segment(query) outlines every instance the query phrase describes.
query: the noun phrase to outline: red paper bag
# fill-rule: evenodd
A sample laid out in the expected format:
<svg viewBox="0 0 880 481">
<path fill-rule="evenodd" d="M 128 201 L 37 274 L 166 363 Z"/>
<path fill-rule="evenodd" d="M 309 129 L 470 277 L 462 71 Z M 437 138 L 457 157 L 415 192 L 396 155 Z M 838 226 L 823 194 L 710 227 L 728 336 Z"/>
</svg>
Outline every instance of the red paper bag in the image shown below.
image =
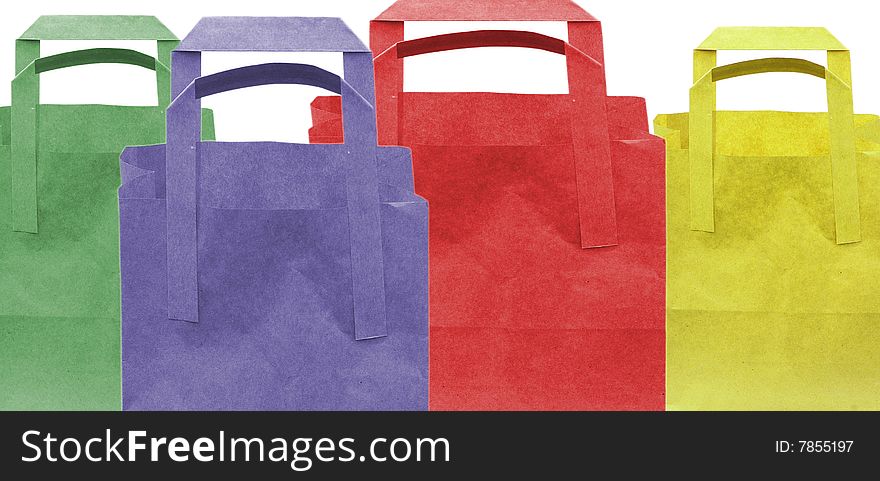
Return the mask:
<svg viewBox="0 0 880 481">
<path fill-rule="evenodd" d="M 430 205 L 430 408 L 437 410 L 663 410 L 665 399 L 664 377 L 665 364 L 664 313 L 665 286 L 664 141 L 649 134 L 644 99 L 606 96 L 600 22 L 568 1 L 515 2 L 510 1 L 449 2 L 400 0 L 371 23 L 371 47 L 375 56 L 376 97 L 380 144 L 412 148 L 416 190 Z M 534 48 L 566 56 L 570 93 L 561 95 L 529 95 L 498 93 L 424 93 L 403 91 L 403 58 L 446 50 L 497 46 Z M 403 22 L 407 20 L 536 20 L 569 22 L 569 42 L 534 33 L 514 31 L 476 31 L 403 41 Z M 338 142 L 341 138 L 338 98 L 320 98 L 313 103 L 314 125 L 311 134 L 313 142 Z"/>
</svg>

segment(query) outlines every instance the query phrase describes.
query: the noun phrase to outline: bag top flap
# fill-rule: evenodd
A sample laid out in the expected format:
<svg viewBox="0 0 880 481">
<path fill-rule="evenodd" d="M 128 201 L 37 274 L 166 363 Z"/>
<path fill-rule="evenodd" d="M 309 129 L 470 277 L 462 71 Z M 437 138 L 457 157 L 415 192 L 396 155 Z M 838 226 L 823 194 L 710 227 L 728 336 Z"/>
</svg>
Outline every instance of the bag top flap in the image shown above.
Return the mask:
<svg viewBox="0 0 880 481">
<path fill-rule="evenodd" d="M 326 17 L 203 17 L 178 46 L 177 51 L 273 51 L 296 52 L 369 52 L 369 50 L 341 19 Z"/>
<path fill-rule="evenodd" d="M 103 15 L 47 15 L 40 17 L 20 36 L 18 40 L 161 40 L 174 41 L 179 40 L 163 23 L 153 16 Z"/>
<path fill-rule="evenodd" d="M 376 21 L 576 21 L 593 22 L 598 20 L 570 0 L 473 0 L 466 2 L 450 2 L 446 0 L 399 0 L 377 17 Z"/>
</svg>

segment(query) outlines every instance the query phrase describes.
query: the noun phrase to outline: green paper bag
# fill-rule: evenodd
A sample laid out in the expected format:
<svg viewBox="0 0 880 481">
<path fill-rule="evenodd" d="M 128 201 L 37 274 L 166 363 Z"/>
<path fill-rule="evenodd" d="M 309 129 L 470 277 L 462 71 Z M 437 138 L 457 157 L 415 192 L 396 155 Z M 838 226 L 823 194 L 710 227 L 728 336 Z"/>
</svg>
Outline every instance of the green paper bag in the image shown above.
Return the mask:
<svg viewBox="0 0 880 481">
<path fill-rule="evenodd" d="M 0 410 L 117 410 L 121 408 L 119 267 L 117 190 L 119 183 L 119 155 L 125 146 L 163 143 L 165 138 L 165 107 L 170 103 L 170 53 L 179 40 L 154 17 L 114 16 L 43 16 L 16 41 L 16 76 L 12 83 L 12 106 L 0 109 L 0 183 L 0 390 Z M 159 106 L 149 107 L 93 105 L 39 105 L 39 77 L 42 72 L 95 63 L 124 63 L 156 71 Z M 157 40 L 158 60 L 129 49 L 89 49 L 40 58 L 40 40 Z"/>
<path fill-rule="evenodd" d="M 876 115 L 853 115 L 849 52 L 823 28 L 721 28 L 696 50 L 690 114 L 659 115 L 655 130 L 667 140 L 668 283 L 667 298 L 667 408 L 675 410 L 880 410 L 880 207 L 880 121 Z M 767 72 L 794 72 L 819 77 L 827 83 L 829 113 L 751 112 L 715 111 L 715 83 L 729 78 Z M 716 50 L 828 50 L 828 68 L 803 60 L 783 58 L 763 59 L 716 67 Z"/>
</svg>

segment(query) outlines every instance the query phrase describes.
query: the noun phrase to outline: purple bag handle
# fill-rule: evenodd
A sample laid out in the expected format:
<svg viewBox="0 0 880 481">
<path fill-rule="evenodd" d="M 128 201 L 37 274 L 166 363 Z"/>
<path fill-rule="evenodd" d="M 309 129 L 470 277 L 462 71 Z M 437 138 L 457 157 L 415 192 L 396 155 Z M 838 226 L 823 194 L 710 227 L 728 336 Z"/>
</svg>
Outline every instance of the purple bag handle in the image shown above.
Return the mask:
<svg viewBox="0 0 880 481">
<path fill-rule="evenodd" d="M 172 85 L 172 96 L 176 97 L 192 81 L 201 76 L 201 52 L 343 52 L 344 79 L 370 103 L 374 106 L 374 85 L 372 53 L 340 18 L 328 17 L 245 17 L 228 16 L 224 17 L 204 17 L 197 23 L 171 55 Z"/>
<path fill-rule="evenodd" d="M 340 147 L 351 160 L 344 162 L 351 248 L 353 309 L 355 339 L 361 340 L 387 336 L 381 222 L 379 208 L 379 182 L 376 155 L 377 142 L 375 116 L 371 104 L 342 78 L 312 65 L 273 63 L 240 68 L 194 79 L 172 103 L 167 111 L 166 181 L 168 293 L 169 318 L 198 323 L 198 184 L 199 143 L 201 136 L 201 98 L 226 91 L 268 84 L 294 84 L 309 85 L 325 89 L 342 95 L 345 143 Z"/>
</svg>

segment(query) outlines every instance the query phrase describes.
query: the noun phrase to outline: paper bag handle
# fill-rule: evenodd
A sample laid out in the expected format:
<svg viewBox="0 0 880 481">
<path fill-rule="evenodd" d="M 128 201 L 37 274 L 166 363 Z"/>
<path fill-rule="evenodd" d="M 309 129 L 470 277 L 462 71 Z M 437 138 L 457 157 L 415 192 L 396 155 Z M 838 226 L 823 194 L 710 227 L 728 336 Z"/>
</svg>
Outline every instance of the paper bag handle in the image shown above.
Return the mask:
<svg viewBox="0 0 880 481">
<path fill-rule="evenodd" d="M 203 17 L 192 29 L 172 55 L 172 95 L 177 96 L 191 81 L 201 76 L 202 53 L 207 51 L 216 52 L 343 52 L 344 78 L 353 88 L 372 104 L 374 100 L 372 57 L 368 49 L 340 18 L 317 17 Z"/>
<path fill-rule="evenodd" d="M 320 87 L 342 95 L 345 150 L 349 160 L 344 163 L 351 246 L 353 305 L 356 340 L 362 340 L 387 336 L 381 221 L 379 209 L 379 182 L 376 158 L 376 132 L 374 112 L 371 105 L 342 78 L 312 65 L 274 63 L 244 67 L 196 79 L 176 98 L 167 111 L 166 190 L 168 252 L 168 300 L 169 318 L 198 323 L 198 243 L 197 238 L 198 200 L 198 157 L 199 153 L 201 98 L 222 92 L 265 84 L 300 84 Z M 370 226 L 356 234 L 351 226 Z"/>
<path fill-rule="evenodd" d="M 154 16 L 118 15 L 46 15 L 38 18 L 16 41 L 16 73 L 28 67 L 29 64 L 40 57 L 40 44 L 42 40 L 155 40 L 157 44 L 157 58 L 162 65 L 171 66 L 171 52 L 179 42 L 176 36 Z"/>
<path fill-rule="evenodd" d="M 411 40 L 398 43 L 396 51 L 398 58 L 402 58 L 419 55 L 444 51 L 484 47 L 513 47 L 539 49 L 553 53 L 564 55 L 566 42 L 559 39 L 536 33 L 524 31 L 483 30 L 439 35 Z"/>
<path fill-rule="evenodd" d="M 392 46 L 404 40 L 404 24 L 408 21 L 539 21 L 567 22 L 568 42 L 604 66 L 604 53 L 601 23 L 577 4 L 567 0 L 531 1 L 525 2 L 520 0 L 483 2 L 460 2 L 413 0 L 398 0 L 370 23 L 370 48 L 375 57 Z"/>
<path fill-rule="evenodd" d="M 577 187 L 580 242 L 583 249 L 618 245 L 618 235 L 607 112 L 604 67 L 594 59 L 562 40 L 531 32 L 495 30 L 465 32 L 442 35 L 397 43 L 374 59 L 377 92 L 376 109 L 379 124 L 382 128 L 379 139 L 381 145 L 399 145 L 398 99 L 402 89 L 402 73 L 397 62 L 400 58 L 440 51 L 491 46 L 510 46 L 541 49 L 566 56 L 571 110 L 570 115 Z"/>
<path fill-rule="evenodd" d="M 858 243 L 861 239 L 860 228 L 859 192 L 855 142 L 852 90 L 849 84 L 825 67 L 802 59 L 772 58 L 741 62 L 711 69 L 698 80 L 690 90 L 689 139 L 690 202 L 691 229 L 696 231 L 715 232 L 714 214 L 715 100 L 714 82 L 741 76 L 770 72 L 789 72 L 806 74 L 826 79 L 829 112 L 830 148 L 831 167 L 837 244 Z"/>
<path fill-rule="evenodd" d="M 75 66 L 99 63 L 114 63 L 134 65 L 156 71 L 158 95 L 160 106 L 167 105 L 167 99 L 170 95 L 170 73 L 167 67 L 155 59 L 142 53 L 125 49 L 111 49 L 104 48 L 74 51 L 33 60 L 17 74 L 12 83 L 11 130 L 12 192 L 13 230 L 19 232 L 38 233 L 37 180 L 37 111 L 36 107 L 39 103 L 39 75 L 46 72 Z"/>
<path fill-rule="evenodd" d="M 694 50 L 694 64 L 693 79 L 695 83 L 717 65 L 717 51 L 726 50 L 810 50 L 827 51 L 827 68 L 848 85 L 852 85 L 850 53 L 847 48 L 826 29 L 819 27 L 721 27 L 717 29 Z M 712 101 L 714 106 L 714 83 L 707 87 L 706 95 L 712 95 Z"/>
</svg>

